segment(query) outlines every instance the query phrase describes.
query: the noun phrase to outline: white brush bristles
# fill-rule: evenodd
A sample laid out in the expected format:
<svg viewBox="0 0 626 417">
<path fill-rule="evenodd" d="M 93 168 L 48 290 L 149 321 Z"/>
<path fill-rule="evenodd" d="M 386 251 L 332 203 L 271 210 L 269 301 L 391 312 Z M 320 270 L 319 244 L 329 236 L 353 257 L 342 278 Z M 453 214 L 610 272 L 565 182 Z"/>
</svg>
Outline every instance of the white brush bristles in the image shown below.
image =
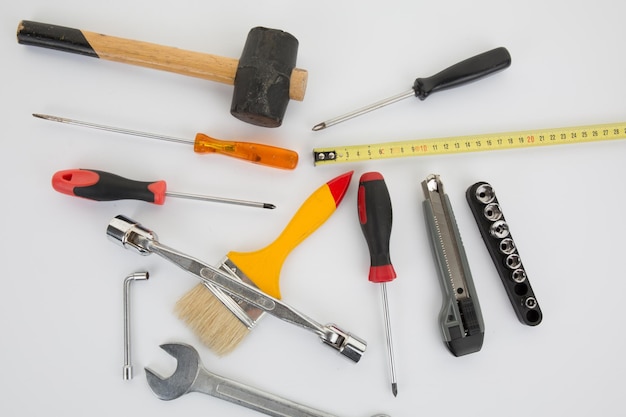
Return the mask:
<svg viewBox="0 0 626 417">
<path fill-rule="evenodd" d="M 225 355 L 234 350 L 250 331 L 204 284 L 198 284 L 179 299 L 175 306 L 175 310 L 179 318 L 184 321 L 191 330 L 200 338 L 201 342 L 218 355 Z"/>
</svg>

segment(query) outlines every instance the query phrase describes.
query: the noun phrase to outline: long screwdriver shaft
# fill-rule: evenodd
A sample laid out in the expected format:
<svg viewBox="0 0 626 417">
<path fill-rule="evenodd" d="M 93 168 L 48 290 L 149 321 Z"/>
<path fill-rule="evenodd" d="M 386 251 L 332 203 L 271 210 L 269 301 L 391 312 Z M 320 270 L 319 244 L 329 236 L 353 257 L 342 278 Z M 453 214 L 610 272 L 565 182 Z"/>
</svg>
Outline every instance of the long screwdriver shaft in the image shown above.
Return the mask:
<svg viewBox="0 0 626 417">
<path fill-rule="evenodd" d="M 146 138 L 186 144 L 194 144 L 193 140 L 178 138 L 157 134 L 110 126 L 61 117 L 34 113 L 34 117 L 46 120 L 67 124 L 84 127 L 110 132 L 124 134 Z"/>
<path fill-rule="evenodd" d="M 394 396 L 397 396 L 398 390 L 394 354 L 393 342 L 392 338 L 391 325 L 387 292 L 386 283 L 381 283 L 381 290 L 385 331 L 385 336 L 387 348 L 389 363 L 390 376 L 392 388 L 392 392 Z"/>
<path fill-rule="evenodd" d="M 168 191 L 164 193 L 166 196 L 196 200 L 224 203 L 245 206 L 261 208 L 270 209 L 274 209 L 276 206 L 273 204 L 253 201 L 233 199 L 221 197 L 216 197 L 210 196 Z"/>
<path fill-rule="evenodd" d="M 314 131 L 318 131 L 342 122 L 389 105 L 410 97 L 415 96 L 415 91 L 412 89 L 408 91 L 374 103 L 337 117 L 327 120 L 316 125 L 311 129 Z"/>
</svg>

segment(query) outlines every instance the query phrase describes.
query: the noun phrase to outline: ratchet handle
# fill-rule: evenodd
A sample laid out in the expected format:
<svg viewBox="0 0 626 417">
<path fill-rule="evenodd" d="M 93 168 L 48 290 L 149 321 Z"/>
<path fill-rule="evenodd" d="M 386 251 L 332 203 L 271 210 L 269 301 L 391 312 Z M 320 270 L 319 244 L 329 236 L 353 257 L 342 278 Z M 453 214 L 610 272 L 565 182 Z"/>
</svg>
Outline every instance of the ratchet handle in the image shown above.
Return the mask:
<svg viewBox="0 0 626 417">
<path fill-rule="evenodd" d="M 145 182 L 128 179 L 117 175 L 102 171 L 86 169 L 71 169 L 57 172 L 52 176 L 52 185 L 55 190 L 61 193 L 97 201 L 109 201 L 129 199 L 138 200 L 160 205 L 164 204 L 166 192 L 166 181 Z"/>
<path fill-rule="evenodd" d="M 392 225 L 392 208 L 389 193 L 383 177 L 379 172 L 369 172 L 362 175 L 360 179 L 357 200 L 358 216 L 361 227 L 369 248 L 371 265 L 368 280 L 375 283 L 381 283 L 391 281 L 397 277 L 390 259 L 390 237 Z"/>
<path fill-rule="evenodd" d="M 511 63 L 511 57 L 507 49 L 503 47 L 499 47 L 472 57 L 453 65 L 430 77 L 426 78 L 417 78 L 414 83 L 413 88 L 417 97 L 422 100 L 428 97 L 431 93 L 463 85 L 480 79 L 489 75 L 507 68 Z"/>
</svg>

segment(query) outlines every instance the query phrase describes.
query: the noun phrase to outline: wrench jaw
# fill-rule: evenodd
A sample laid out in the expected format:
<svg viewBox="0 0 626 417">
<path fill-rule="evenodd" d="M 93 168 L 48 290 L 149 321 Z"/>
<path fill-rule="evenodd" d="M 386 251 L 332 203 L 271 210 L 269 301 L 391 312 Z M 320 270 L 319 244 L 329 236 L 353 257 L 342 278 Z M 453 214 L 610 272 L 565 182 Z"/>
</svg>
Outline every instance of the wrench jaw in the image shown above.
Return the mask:
<svg viewBox="0 0 626 417">
<path fill-rule="evenodd" d="M 328 324 L 324 327 L 324 331 L 321 337 L 323 342 L 329 346 L 330 346 L 349 359 L 356 363 L 358 363 L 365 351 L 367 346 L 367 342 L 360 338 L 342 330 L 333 324 Z"/>
<path fill-rule="evenodd" d="M 152 252 L 150 248 L 151 243 L 158 239 L 155 233 L 143 227 L 138 223 L 122 215 L 119 215 L 110 221 L 106 232 L 108 237 L 114 242 L 120 245 L 126 249 L 133 249 L 142 255 L 147 256 Z"/>
<path fill-rule="evenodd" d="M 154 393 L 159 399 L 167 401 L 178 398 L 192 390 L 192 387 L 197 378 L 202 366 L 197 352 L 193 347 L 183 344 L 164 344 L 159 346 L 177 360 L 177 368 L 170 377 L 164 378 L 148 368 L 145 368 L 147 382 Z"/>
</svg>

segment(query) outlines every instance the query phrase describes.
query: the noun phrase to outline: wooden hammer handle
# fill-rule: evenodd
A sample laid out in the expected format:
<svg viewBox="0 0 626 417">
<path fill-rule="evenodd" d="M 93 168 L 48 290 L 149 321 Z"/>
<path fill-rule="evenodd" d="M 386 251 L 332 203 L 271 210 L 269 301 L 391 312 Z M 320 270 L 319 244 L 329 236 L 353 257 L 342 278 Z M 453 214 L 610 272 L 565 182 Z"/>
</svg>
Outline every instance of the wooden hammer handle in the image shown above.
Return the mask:
<svg viewBox="0 0 626 417">
<path fill-rule="evenodd" d="M 29 21 L 21 21 L 18 27 L 17 37 L 19 43 L 55 49 L 128 64 L 166 71 L 227 84 L 234 85 L 238 63 L 237 59 L 196 52 L 145 42 L 115 37 L 87 31 Z M 307 81 L 307 71 L 296 68 L 292 71 L 290 81 L 290 98 L 295 100 L 302 101 L 304 97 Z"/>
</svg>

